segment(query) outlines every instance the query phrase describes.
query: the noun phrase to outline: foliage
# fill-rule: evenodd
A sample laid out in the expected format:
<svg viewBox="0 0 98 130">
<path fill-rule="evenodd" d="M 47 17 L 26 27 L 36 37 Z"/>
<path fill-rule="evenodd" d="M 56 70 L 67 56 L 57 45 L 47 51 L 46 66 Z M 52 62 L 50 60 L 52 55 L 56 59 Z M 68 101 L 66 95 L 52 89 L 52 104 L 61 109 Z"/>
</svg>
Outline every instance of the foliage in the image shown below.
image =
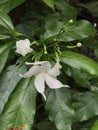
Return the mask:
<svg viewBox="0 0 98 130">
<path fill-rule="evenodd" d="M 1 0 L 0 3 L 0 70 L 0 130 L 98 130 L 98 37 L 97 27 L 98 19 L 98 7 L 97 9 L 98 1 L 96 0 L 83 0 L 81 3 L 80 0 L 33 0 Z M 40 90 L 37 89 L 36 85 L 35 80 L 40 77 L 40 73 L 43 74 L 44 69 L 47 77 L 50 71 L 53 71 L 51 76 L 56 82 L 61 85 L 68 85 L 68 88 L 65 87 L 56 89 L 57 88 L 56 84 L 50 83 L 45 77 L 37 81 L 46 80 L 46 86 L 45 90 L 46 100 L 42 96 Z M 25 45 L 20 48 L 20 55 L 16 51 L 17 47 L 16 42 L 20 40 L 24 40 L 28 38 L 30 42 L 29 51 L 27 49 L 26 56 L 22 56 L 21 51 L 25 51 Z M 52 64 L 52 69 L 47 71 L 47 66 L 41 65 L 43 61 L 47 61 Z M 25 76 L 30 68 L 30 66 L 28 62 L 32 62 L 34 65 L 29 75 L 33 75 L 28 78 Z M 55 63 L 58 63 L 60 71 L 60 75 L 57 67 L 54 73 Z M 43 85 L 45 81 L 42 81 L 42 84 L 38 83 L 40 85 L 40 89 L 44 89 Z M 39 70 L 34 70 L 38 67 L 42 67 L 46 67 Z M 40 66 L 34 64 L 40 61 Z M 51 89 L 51 85 L 52 84 L 53 88 Z M 56 79 L 58 80 L 54 79 L 54 75 Z"/>
</svg>

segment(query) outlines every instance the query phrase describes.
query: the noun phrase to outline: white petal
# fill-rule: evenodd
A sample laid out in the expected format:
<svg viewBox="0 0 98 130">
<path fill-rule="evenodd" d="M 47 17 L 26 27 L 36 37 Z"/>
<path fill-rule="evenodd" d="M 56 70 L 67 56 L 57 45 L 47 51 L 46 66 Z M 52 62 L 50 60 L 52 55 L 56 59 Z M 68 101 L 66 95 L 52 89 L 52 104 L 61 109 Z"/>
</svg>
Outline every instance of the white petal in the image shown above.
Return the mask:
<svg viewBox="0 0 98 130">
<path fill-rule="evenodd" d="M 18 54 L 22 54 L 20 55 L 25 56 L 33 50 L 30 48 L 26 48 L 24 49 L 19 50 L 21 49 L 19 49 L 14 52 L 17 52 Z"/>
<path fill-rule="evenodd" d="M 40 65 L 48 61 L 39 61 L 37 62 L 32 63 L 30 62 L 25 62 L 27 66 L 28 65 Z"/>
<path fill-rule="evenodd" d="M 56 63 L 53 68 L 48 71 L 48 74 L 51 76 L 57 77 L 56 76 L 60 75 L 59 63 Z"/>
<path fill-rule="evenodd" d="M 26 62 L 26 65 L 40 65 L 41 69 L 40 67 L 42 73 L 43 72 L 48 72 L 51 68 L 51 64 L 47 61 L 40 61 L 32 63 Z"/>
<path fill-rule="evenodd" d="M 22 40 L 23 42 L 24 43 L 28 46 L 30 46 L 30 42 L 29 39 L 24 39 L 26 40 Z"/>
<path fill-rule="evenodd" d="M 46 97 L 44 93 L 45 87 L 45 82 L 43 73 L 41 73 L 35 78 L 34 83 L 36 88 L 38 92 L 42 94 L 45 100 L 46 100 Z"/>
<path fill-rule="evenodd" d="M 70 87 L 67 85 L 63 85 L 59 80 L 55 79 L 50 76 L 46 74 L 45 76 L 45 80 L 48 86 L 53 89 L 57 89 L 63 87 Z"/>
<path fill-rule="evenodd" d="M 42 64 L 43 70 L 44 71 L 49 71 L 51 68 L 51 64 L 47 61 Z"/>
<path fill-rule="evenodd" d="M 25 40 L 20 40 L 16 42 L 16 47 L 21 47 L 19 46 L 26 44 L 24 45 L 28 47 L 29 45 L 30 47 L 30 43 L 29 39 L 23 39 Z"/>
<path fill-rule="evenodd" d="M 23 56 L 24 56 L 29 53 L 34 49 L 30 48 L 30 41 L 27 39 L 23 40 L 20 40 L 16 42 L 16 51 L 14 51 L 22 55 Z"/>
<path fill-rule="evenodd" d="M 31 77 L 35 74 L 39 73 L 40 71 L 40 66 L 32 66 L 27 72 L 20 76 L 27 78 Z"/>
</svg>

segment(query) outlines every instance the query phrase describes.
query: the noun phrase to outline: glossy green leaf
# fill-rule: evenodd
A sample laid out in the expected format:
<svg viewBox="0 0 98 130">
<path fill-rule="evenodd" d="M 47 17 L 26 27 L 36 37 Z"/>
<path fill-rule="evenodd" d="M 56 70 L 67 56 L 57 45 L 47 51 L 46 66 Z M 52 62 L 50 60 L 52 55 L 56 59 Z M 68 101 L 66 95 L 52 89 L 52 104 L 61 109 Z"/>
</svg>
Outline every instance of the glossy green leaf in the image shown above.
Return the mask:
<svg viewBox="0 0 98 130">
<path fill-rule="evenodd" d="M 11 128 L 15 129 L 13 128 L 22 128 L 27 130 L 31 130 L 35 114 L 35 106 L 36 96 L 36 92 L 33 82 L 34 82 L 32 78 L 28 79 L 23 79 L 19 82 L 14 90 L 11 94 L 8 100 L 8 101 L 5 106 L 3 111 L 0 116 L 0 128 L 1 130 L 5 130 L 9 128 L 9 129 Z"/>
<path fill-rule="evenodd" d="M 0 8 L 6 12 L 8 13 L 9 12 L 13 9 L 26 1 L 27 0 L 0 0 Z"/>
<path fill-rule="evenodd" d="M 75 20 L 77 15 L 77 12 L 75 8 L 69 4 L 67 4 L 69 3 L 64 1 L 66 0 L 56 0 L 55 3 L 56 7 L 60 12 L 61 18 L 62 16 L 64 21 L 64 19 L 70 20 L 71 19 Z M 63 13 L 63 16 L 62 15 Z"/>
<path fill-rule="evenodd" d="M 10 18 L 6 13 L 1 10 L 0 11 L 0 25 L 1 25 L 11 32 L 14 33 L 15 31 L 13 24 Z"/>
<path fill-rule="evenodd" d="M 57 19 L 54 20 L 53 18 L 52 20 L 48 20 L 46 23 L 46 31 L 44 35 L 44 39 L 48 39 L 47 41 L 50 39 L 54 40 L 53 39 L 55 38 L 59 41 L 65 41 L 63 42 L 78 40 L 83 39 L 90 36 L 93 36 L 95 33 L 96 32 L 95 29 L 91 23 L 85 20 L 75 21 L 77 22 L 71 23 L 70 24 L 66 26 L 67 23 L 61 22 L 62 21 L 57 21 Z M 65 26 L 65 29 L 62 31 L 60 31 L 63 26 Z"/>
<path fill-rule="evenodd" d="M 52 40 L 57 36 L 63 25 L 63 23 L 57 18 L 52 15 L 48 15 L 45 20 L 45 30 L 46 30 L 44 34 L 43 39 L 47 41 L 48 43 L 50 39 Z"/>
<path fill-rule="evenodd" d="M 19 75 L 20 74 L 24 73 L 26 70 L 26 68 L 24 64 L 20 64 L 22 65 L 17 65 L 19 66 L 15 65 L 9 66 L 0 76 L 0 113 L 1 113 L 9 97 L 9 96 L 15 87 L 17 83 L 18 83 L 21 78 Z"/>
<path fill-rule="evenodd" d="M 95 76 L 98 76 L 98 63 L 87 57 L 81 54 L 75 52 L 69 51 L 64 51 L 66 52 L 62 52 L 61 58 L 61 62 L 62 62 L 70 66 L 80 70 L 88 73 Z"/>
<path fill-rule="evenodd" d="M 96 78 L 94 78 L 90 80 L 90 85 L 91 83 L 90 88 L 93 92 L 94 91 L 98 91 L 98 77 Z"/>
<path fill-rule="evenodd" d="M 87 120 L 96 115 L 98 115 L 98 91 L 94 92 L 83 92 L 85 93 L 81 92 L 80 93 L 74 92 L 73 99 L 73 106 L 75 110 L 75 113 L 74 120 L 79 121 L 83 121 Z"/>
<path fill-rule="evenodd" d="M 46 110 L 48 111 L 49 117 L 50 120 L 53 121 L 56 126 L 58 130 L 71 130 L 71 126 L 73 119 L 74 111 L 71 104 L 71 94 L 70 90 L 69 90 L 65 88 L 61 88 L 63 89 L 53 90 L 49 91 L 47 95 L 49 96 L 47 96 L 46 105 Z"/>
<path fill-rule="evenodd" d="M 0 40 L 9 39 L 11 37 L 6 35 L 1 34 L 0 35 Z"/>
<path fill-rule="evenodd" d="M 93 36 L 95 33 L 96 32 L 95 29 L 91 23 L 85 20 L 81 20 L 76 22 L 75 21 L 72 25 L 71 23 L 67 28 L 65 25 L 65 31 L 61 34 L 58 36 L 58 39 L 61 41 L 68 41 L 79 40 L 85 38 L 89 36 Z"/>
<path fill-rule="evenodd" d="M 11 36 L 12 36 L 10 31 L 5 28 L 4 26 L 0 25 L 0 40 L 4 40 L 7 39 L 7 40 L 11 38 Z"/>
<path fill-rule="evenodd" d="M 83 40 L 83 43 L 85 47 L 92 47 L 90 48 L 94 49 L 94 54 L 97 60 L 98 58 L 98 39 L 97 41 L 94 37 L 90 37 L 88 38 Z M 92 53 L 92 55 L 93 55 L 93 54 Z"/>
<path fill-rule="evenodd" d="M 47 5 L 53 9 L 54 9 L 54 0 L 43 0 Z"/>
<path fill-rule="evenodd" d="M 90 85 L 89 76 L 87 73 L 83 73 L 83 72 L 77 69 L 64 64 L 63 66 L 62 64 L 62 68 L 65 73 L 69 76 L 75 79 L 76 83 L 77 83 L 82 86 L 84 87 L 88 87 L 89 89 Z"/>
<path fill-rule="evenodd" d="M 96 120 L 96 121 L 90 130 L 98 130 L 98 120 Z"/>
<path fill-rule="evenodd" d="M 18 32 L 23 34 L 24 36 L 29 38 L 30 36 L 30 39 L 36 35 L 38 35 L 37 29 L 39 25 L 40 26 L 41 26 L 39 22 L 38 24 L 38 20 L 34 19 L 36 20 L 31 21 L 33 20 L 25 21 L 23 23 L 19 24 L 15 27 Z"/>
<path fill-rule="evenodd" d="M 9 44 L 0 45 L 0 74 L 2 70 L 3 69 L 8 57 L 9 52 L 11 47 L 11 43 L 7 43 Z"/>
</svg>

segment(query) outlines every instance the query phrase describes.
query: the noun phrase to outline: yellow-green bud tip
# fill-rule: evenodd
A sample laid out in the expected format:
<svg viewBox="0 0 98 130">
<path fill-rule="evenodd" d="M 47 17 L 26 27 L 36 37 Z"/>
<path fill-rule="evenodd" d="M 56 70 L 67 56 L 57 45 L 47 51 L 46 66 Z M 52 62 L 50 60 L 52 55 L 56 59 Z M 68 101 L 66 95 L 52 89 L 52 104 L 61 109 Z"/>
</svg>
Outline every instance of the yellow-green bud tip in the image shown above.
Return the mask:
<svg viewBox="0 0 98 130">
<path fill-rule="evenodd" d="M 60 63 L 59 68 L 62 69 L 62 65 Z"/>
<path fill-rule="evenodd" d="M 34 44 L 38 41 L 33 41 L 32 44 Z"/>
<path fill-rule="evenodd" d="M 57 41 L 56 37 L 55 39 L 54 37 L 53 41 Z"/>
<path fill-rule="evenodd" d="M 78 47 L 81 47 L 82 45 L 83 44 L 79 42 L 75 45 Z"/>
<path fill-rule="evenodd" d="M 48 54 L 48 53 L 45 49 L 44 54 Z"/>
<path fill-rule="evenodd" d="M 39 45 L 39 42 L 36 42 L 36 45 Z"/>
<path fill-rule="evenodd" d="M 71 18 L 69 21 L 69 23 L 73 23 L 74 22 Z"/>
</svg>

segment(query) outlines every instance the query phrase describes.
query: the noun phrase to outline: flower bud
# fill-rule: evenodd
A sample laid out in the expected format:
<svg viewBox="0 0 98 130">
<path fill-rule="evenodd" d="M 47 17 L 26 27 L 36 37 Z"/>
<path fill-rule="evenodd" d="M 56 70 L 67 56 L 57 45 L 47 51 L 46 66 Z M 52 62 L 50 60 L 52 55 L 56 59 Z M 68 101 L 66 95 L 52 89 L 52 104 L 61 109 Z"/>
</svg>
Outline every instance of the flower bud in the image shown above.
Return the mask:
<svg viewBox="0 0 98 130">
<path fill-rule="evenodd" d="M 70 24 L 74 22 L 71 18 L 69 21 Z"/>
<path fill-rule="evenodd" d="M 79 42 L 75 45 L 78 47 L 81 47 L 82 45 L 83 44 Z"/>
</svg>

